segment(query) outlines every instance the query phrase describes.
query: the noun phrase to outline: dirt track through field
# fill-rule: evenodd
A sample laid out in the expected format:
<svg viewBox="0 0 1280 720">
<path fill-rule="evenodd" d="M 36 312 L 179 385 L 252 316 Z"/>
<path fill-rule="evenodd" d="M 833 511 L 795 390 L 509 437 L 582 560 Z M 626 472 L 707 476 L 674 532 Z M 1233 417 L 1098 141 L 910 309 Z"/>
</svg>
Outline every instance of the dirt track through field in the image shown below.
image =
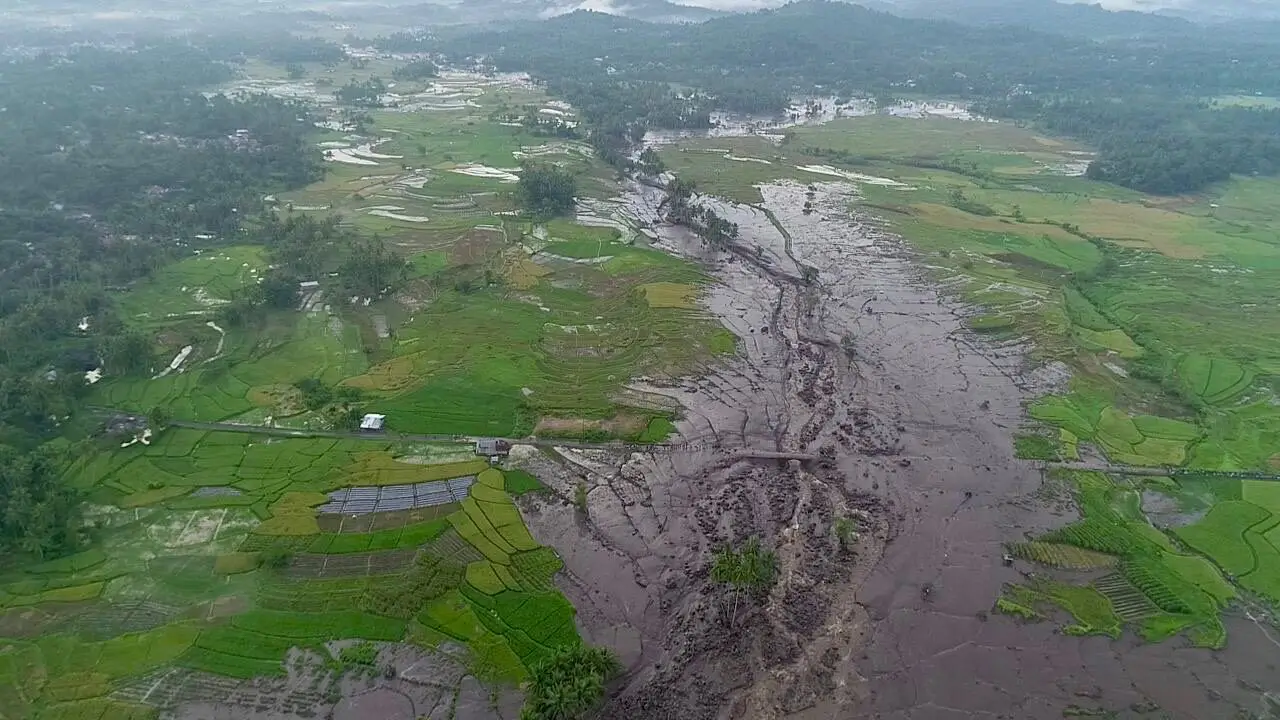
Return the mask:
<svg viewBox="0 0 1280 720">
<path fill-rule="evenodd" d="M 567 451 L 560 461 L 532 451 L 519 458 L 561 497 L 526 500 L 525 515 L 538 541 L 557 547 L 567 562 L 561 585 L 575 605 L 588 640 L 615 648 L 630 670 L 603 717 L 633 720 L 892 718 L 1061 718 L 1069 708 L 1116 713 L 1114 717 L 1230 718 L 1267 717 L 1261 692 L 1275 686 L 1277 649 L 1245 619 L 1227 619 L 1231 645 L 1221 653 L 1189 648 L 1179 639 L 1158 645 L 1057 635 L 1054 623 L 1026 624 L 989 613 L 1003 583 L 1017 581 L 1023 568 L 1004 567 L 1002 543 L 1067 522 L 1034 497 L 1042 481 L 1036 465 L 1012 458 L 1011 432 L 1021 421 L 1023 400 L 1037 389 L 1021 346 L 988 346 L 963 329 L 964 307 L 939 294 L 897 239 L 847 209 L 852 186 L 834 183 L 815 186 L 813 214 L 802 213 L 807 188 L 792 184 L 765 186 L 762 194 L 778 225 L 758 209 L 716 204 L 718 211 L 742 227 L 742 247 L 736 254 L 711 253 L 685 231 L 657 223 L 658 190 L 632 185 L 625 199 L 630 213 L 658 229 L 664 247 L 705 260 L 719 281 L 708 297 L 709 308 L 743 340 L 740 357 L 698 379 L 642 389 L 679 398 L 689 410 L 679 429 L 692 448 L 630 454 L 588 449 Z M 766 601 L 741 609 L 707 578 L 713 548 L 755 534 L 778 551 L 781 579 Z M 744 460 L 729 447 L 767 447 L 833 458 L 827 463 Z M 840 552 L 831 527 L 839 516 L 861 518 L 862 536 L 853 555 Z M 567 501 L 580 483 L 588 488 L 588 511 L 577 514 Z M 817 287 L 804 287 L 797 262 L 820 269 Z"/>
</svg>

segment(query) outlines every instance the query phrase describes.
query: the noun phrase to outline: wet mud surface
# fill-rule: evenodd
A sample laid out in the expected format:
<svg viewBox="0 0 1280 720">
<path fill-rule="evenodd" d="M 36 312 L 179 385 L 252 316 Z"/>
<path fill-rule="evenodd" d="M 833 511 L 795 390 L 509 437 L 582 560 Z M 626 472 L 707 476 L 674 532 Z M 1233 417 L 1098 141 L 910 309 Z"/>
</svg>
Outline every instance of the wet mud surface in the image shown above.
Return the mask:
<svg viewBox="0 0 1280 720">
<path fill-rule="evenodd" d="M 601 716 L 629 720 L 740 718 L 1058 718 L 1079 711 L 1120 718 L 1268 718 L 1263 692 L 1277 685 L 1280 646 L 1246 619 L 1227 618 L 1230 645 L 1219 653 L 1191 648 L 1178 639 L 1158 645 L 1058 635 L 1054 623 L 1026 624 L 990 612 L 1002 586 L 1034 568 L 1003 566 L 1001 544 L 1072 520 L 1069 504 L 1044 502 L 1039 470 L 1013 457 L 1011 433 L 1021 421 L 1023 400 L 1046 389 L 1018 345 L 992 346 L 963 329 L 964 308 L 928 280 L 899 240 L 849 210 L 852 185 L 764 186 L 762 208 L 716 204 L 718 212 L 741 226 L 741 247 L 731 254 L 708 251 L 684 229 L 664 225 L 658 218 L 659 191 L 634 185 L 624 199 L 629 214 L 656 229 L 664 248 L 701 259 L 719 281 L 708 297 L 709 308 L 743 340 L 740 356 L 696 379 L 635 386 L 676 399 L 687 408 L 681 448 L 627 456 L 587 450 L 526 451 L 512 457 L 549 483 L 553 493 L 521 501 L 534 536 L 560 551 L 567 565 L 561 581 L 589 641 L 614 648 L 628 669 Z M 766 599 L 740 606 L 708 577 L 713 549 L 754 535 L 778 550 L 781 579 Z M 837 517 L 856 517 L 863 532 L 850 553 L 841 551 L 831 527 Z M 743 459 L 741 448 L 809 453 L 823 458 L 816 462 Z M 579 484 L 589 489 L 585 514 L 568 502 Z M 816 285 L 801 283 L 805 265 L 818 269 Z"/>
<path fill-rule="evenodd" d="M 332 673 L 323 659 L 309 651 L 293 650 L 286 662 L 287 674 L 281 678 L 261 678 L 243 681 L 185 669 L 168 669 L 118 690 L 117 698 L 164 708 L 159 717 L 165 720 L 242 720 L 246 718 L 370 720 L 518 720 L 523 696 L 513 688 L 492 686 L 480 682 L 466 670 L 467 652 L 464 647 L 446 646 L 434 652 L 408 645 L 383 644 L 373 666 L 351 669 L 339 675 Z M 343 644 L 335 643 L 330 649 L 335 656 Z"/>
</svg>

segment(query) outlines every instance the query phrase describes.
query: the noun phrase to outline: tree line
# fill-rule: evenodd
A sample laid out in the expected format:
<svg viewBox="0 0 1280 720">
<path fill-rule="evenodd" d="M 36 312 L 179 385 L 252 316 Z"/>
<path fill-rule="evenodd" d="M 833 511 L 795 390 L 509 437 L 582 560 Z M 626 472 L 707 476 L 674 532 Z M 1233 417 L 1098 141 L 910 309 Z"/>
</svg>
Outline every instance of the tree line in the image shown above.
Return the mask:
<svg viewBox="0 0 1280 720">
<path fill-rule="evenodd" d="M 1032 121 L 1054 132 L 1083 139 L 1098 147 L 1099 157 L 1088 169 L 1089 177 L 1156 194 L 1175 194 L 1194 191 L 1237 174 L 1273 175 L 1280 172 L 1280 110 L 1244 107 L 1215 107 L 1205 102 L 1157 97 L 1144 98 L 1141 102 L 1128 103 L 1085 96 L 1046 100 L 1026 96 L 984 103 L 979 110 L 995 116 Z"/>
</svg>

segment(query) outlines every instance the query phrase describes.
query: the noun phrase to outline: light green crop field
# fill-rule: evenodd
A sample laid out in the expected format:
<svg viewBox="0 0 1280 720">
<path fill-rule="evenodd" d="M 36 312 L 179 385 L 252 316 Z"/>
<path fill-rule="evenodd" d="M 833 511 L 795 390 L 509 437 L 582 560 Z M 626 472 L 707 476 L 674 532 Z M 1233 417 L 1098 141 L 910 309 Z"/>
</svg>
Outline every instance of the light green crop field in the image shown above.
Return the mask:
<svg viewBox="0 0 1280 720">
<path fill-rule="evenodd" d="M 1280 358 L 1280 208 L 1274 201 L 1280 182 L 1273 178 L 1235 178 L 1194 197 L 1152 197 L 1080 176 L 1092 155 L 1088 148 L 1012 124 L 873 116 L 789 129 L 780 145 L 759 137 L 693 140 L 663 147 L 664 162 L 703 191 L 746 203 L 760 203 L 759 184 L 778 181 L 833 182 L 841 172 L 860 189 L 856 210 L 877 216 L 912 243 L 939 278 L 985 311 L 971 323 L 975 332 L 1033 339 L 1033 360 L 1064 362 L 1074 373 L 1068 392 L 1029 403 L 1030 422 L 1046 424 L 1017 435 L 1017 451 L 1041 460 L 1077 459 L 1081 442 L 1091 445 L 1112 463 L 1280 473 L 1280 405 L 1276 397 Z M 1074 479 L 1085 519 L 1044 538 L 1010 547 L 1014 555 L 1056 568 L 1117 566 L 1116 574 L 1096 588 L 1112 601 L 1124 623 L 1151 640 L 1183 632 L 1196 643 L 1214 646 L 1225 640 L 1217 612 L 1242 588 L 1280 602 L 1280 557 L 1275 549 L 1273 480 L 1250 480 L 1248 502 L 1241 502 L 1240 480 L 1183 476 L 1147 490 L 1170 494 L 1191 513 L 1208 513 L 1197 523 L 1173 530 L 1178 546 L 1143 516 L 1134 489 L 1092 476 Z M 1018 614 L 1042 617 L 1045 604 L 1058 605 L 1077 618 L 1068 631 L 1114 634 L 1117 627 L 1093 596 L 1031 587 L 1006 594 L 1001 603 Z M 803 169 L 822 165 L 825 175 Z"/>
<path fill-rule="evenodd" d="M 1280 108 L 1280 98 L 1257 95 L 1228 95 L 1213 98 L 1212 103 L 1217 106 L 1226 107 L 1253 107 L 1267 109 Z"/>
<path fill-rule="evenodd" d="M 71 469 L 65 480 L 94 499 L 89 518 L 100 528 L 95 546 L 79 554 L 0 574 L 0 703 L 15 718 L 56 711 L 66 702 L 103 704 L 111 718 L 134 712 L 149 718 L 155 710 L 115 701 L 117 691 L 137 683 L 156 684 L 155 671 L 181 666 L 238 678 L 284 674 L 283 662 L 292 647 L 327 655 L 326 641 L 343 638 L 431 644 L 450 638 L 473 646 L 475 673 L 492 682 L 518 682 L 537 661 L 561 646 L 578 642 L 573 609 L 556 591 L 551 578 L 562 566 L 555 552 L 534 542 L 505 488 L 538 486 L 527 473 L 506 474 L 481 460 L 426 465 L 398 460 L 402 448 L 392 443 L 319 439 L 271 439 L 248 434 L 169 429 L 147 445 L 101 446 Z M 374 514 L 372 531 L 336 529 L 354 523 L 325 520 L 317 511 L 329 491 L 345 487 L 423 482 L 478 474 L 474 497 L 462 503 L 406 512 Z M 336 659 L 314 671 L 329 672 Z"/>
</svg>

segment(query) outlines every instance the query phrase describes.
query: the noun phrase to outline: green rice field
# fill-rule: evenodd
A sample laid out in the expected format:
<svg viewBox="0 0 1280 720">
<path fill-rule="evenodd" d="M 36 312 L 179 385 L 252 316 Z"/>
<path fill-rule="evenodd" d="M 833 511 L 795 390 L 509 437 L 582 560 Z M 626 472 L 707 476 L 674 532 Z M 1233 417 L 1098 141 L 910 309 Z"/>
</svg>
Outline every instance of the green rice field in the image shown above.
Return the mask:
<svg viewBox="0 0 1280 720">
<path fill-rule="evenodd" d="M 431 645 L 448 637 L 472 648 L 474 671 L 492 682 L 518 682 L 540 658 L 578 640 L 573 609 L 556 590 L 552 578 L 562 565 L 556 553 L 532 540 L 511 496 L 540 486 L 528 473 L 490 468 L 485 460 L 433 464 L 401 463 L 395 446 L 378 442 L 265 438 L 246 433 L 209 433 L 171 428 L 149 444 L 92 452 L 68 472 L 66 481 L 95 499 L 90 515 L 102 538 L 93 548 L 79 554 L 6 572 L 0 579 L 0 696 L 6 712 L 43 713 L 70 701 L 106 703 L 114 717 L 124 711 L 109 697 L 114 687 L 161 668 L 183 667 L 235 678 L 283 675 L 285 659 L 295 647 L 325 657 L 327 641 L 346 638 Z M 463 503 L 368 516 L 368 524 L 316 513 L 329 491 L 344 487 L 425 482 L 466 475 L 478 478 Z M 150 717 L 148 708 L 134 708 L 139 717 Z"/>
</svg>

